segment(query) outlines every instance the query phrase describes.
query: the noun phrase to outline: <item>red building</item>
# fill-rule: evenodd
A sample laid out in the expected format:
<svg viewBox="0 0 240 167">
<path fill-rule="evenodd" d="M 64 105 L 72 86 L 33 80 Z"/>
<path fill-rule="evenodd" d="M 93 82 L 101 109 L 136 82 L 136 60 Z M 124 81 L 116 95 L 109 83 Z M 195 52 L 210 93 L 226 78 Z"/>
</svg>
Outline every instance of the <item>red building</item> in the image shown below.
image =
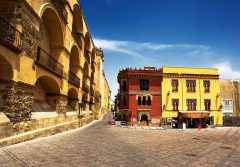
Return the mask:
<svg viewBox="0 0 240 167">
<path fill-rule="evenodd" d="M 146 67 L 143 69 L 134 69 L 128 68 L 119 72 L 118 77 L 118 82 L 120 86 L 119 99 L 119 119 L 124 120 L 128 122 L 128 124 L 141 125 L 154 125 L 158 126 L 160 123 L 162 110 L 161 103 L 161 78 L 162 70 L 154 67 Z"/>
</svg>

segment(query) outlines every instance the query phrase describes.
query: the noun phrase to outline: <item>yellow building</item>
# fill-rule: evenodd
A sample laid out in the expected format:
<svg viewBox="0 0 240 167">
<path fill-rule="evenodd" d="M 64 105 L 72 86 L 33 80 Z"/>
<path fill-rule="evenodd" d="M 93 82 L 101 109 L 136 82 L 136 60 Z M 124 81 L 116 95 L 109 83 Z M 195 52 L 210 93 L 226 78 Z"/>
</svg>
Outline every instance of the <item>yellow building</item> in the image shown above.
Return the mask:
<svg viewBox="0 0 240 167">
<path fill-rule="evenodd" d="M 203 68 L 195 68 L 173 67 L 163 67 L 162 70 L 163 75 L 162 82 L 162 104 L 163 108 L 162 112 L 163 124 L 164 125 L 175 128 L 177 127 L 181 127 L 182 123 L 186 123 L 187 127 L 197 127 L 199 123 L 205 126 L 210 125 L 221 126 L 223 122 L 222 121 L 222 112 L 220 92 L 220 88 L 219 73 L 217 69 Z"/>
<path fill-rule="evenodd" d="M 96 115 L 101 116 L 101 110 L 104 106 L 101 97 L 102 87 L 101 83 L 106 83 L 105 75 L 102 75 L 103 69 L 103 51 L 95 46 L 78 0 L 46 0 L 42 1 L 34 0 L 1 0 L 0 3 L 0 99 L 0 139 L 6 137 L 14 135 L 19 133 L 57 125 L 61 123 L 65 123 L 65 125 L 57 128 L 57 132 L 77 127 L 92 121 Z M 103 90 L 110 94 L 110 89 L 107 88 Z M 81 124 L 79 124 L 79 118 L 81 118 Z"/>
</svg>

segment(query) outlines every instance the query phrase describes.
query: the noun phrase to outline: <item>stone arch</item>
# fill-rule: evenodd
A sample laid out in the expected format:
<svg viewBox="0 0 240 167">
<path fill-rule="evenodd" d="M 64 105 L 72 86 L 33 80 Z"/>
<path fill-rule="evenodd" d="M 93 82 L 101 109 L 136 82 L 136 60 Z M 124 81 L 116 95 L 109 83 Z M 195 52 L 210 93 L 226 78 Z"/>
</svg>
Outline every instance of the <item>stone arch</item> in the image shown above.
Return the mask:
<svg viewBox="0 0 240 167">
<path fill-rule="evenodd" d="M 75 74 L 77 75 L 80 69 L 80 56 L 78 48 L 76 45 L 73 45 L 71 49 L 69 63 L 69 70 Z"/>
<path fill-rule="evenodd" d="M 91 51 L 91 37 L 89 32 L 87 32 L 85 36 L 85 50 L 90 51 Z"/>
<path fill-rule="evenodd" d="M 60 95 L 60 87 L 57 81 L 51 77 L 42 75 L 44 76 L 42 76 L 38 77 L 35 84 L 34 96 L 34 100 L 32 108 L 33 113 L 34 112 L 51 112 L 56 110 L 56 102 L 55 97 Z"/>
<path fill-rule="evenodd" d="M 84 26 L 83 21 L 83 15 L 78 5 L 79 4 L 75 4 L 73 7 L 73 25 L 72 23 L 73 29 L 74 29 L 78 32 L 76 33 L 83 33 L 83 24 Z"/>
<path fill-rule="evenodd" d="M 36 87 L 41 89 L 45 91 L 46 95 L 49 94 L 60 94 L 60 87 L 57 81 L 54 79 L 48 76 L 42 76 L 38 78 L 35 84 Z M 35 95 L 34 96 L 35 98 Z"/>
<path fill-rule="evenodd" d="M 51 5 L 48 4 L 44 6 L 41 11 L 41 16 L 40 14 L 42 21 L 39 29 L 42 38 L 39 43 L 40 48 L 53 57 L 57 60 L 59 60 L 59 57 L 61 52 L 60 47 L 61 49 L 64 44 L 64 32 L 63 25 L 60 18 L 55 10 Z"/>
<path fill-rule="evenodd" d="M 78 100 L 78 90 L 74 88 L 70 88 L 68 92 L 68 96 L 71 100 L 72 99 Z"/>
<path fill-rule="evenodd" d="M 144 115 L 141 115 L 141 120 L 140 121 L 142 126 L 147 126 L 148 124 L 148 116 L 146 114 L 142 114 Z"/>
<path fill-rule="evenodd" d="M 50 43 L 50 44 L 52 47 L 56 46 L 63 45 L 63 28 L 59 17 L 56 11 L 52 8 L 46 7 L 42 12 L 41 18 L 47 29 L 49 37 Z"/>
<path fill-rule="evenodd" d="M 74 88 L 70 88 L 68 92 L 68 101 L 67 110 L 70 111 L 77 111 L 78 109 L 78 100 L 79 102 L 78 95 L 78 90 Z"/>
</svg>

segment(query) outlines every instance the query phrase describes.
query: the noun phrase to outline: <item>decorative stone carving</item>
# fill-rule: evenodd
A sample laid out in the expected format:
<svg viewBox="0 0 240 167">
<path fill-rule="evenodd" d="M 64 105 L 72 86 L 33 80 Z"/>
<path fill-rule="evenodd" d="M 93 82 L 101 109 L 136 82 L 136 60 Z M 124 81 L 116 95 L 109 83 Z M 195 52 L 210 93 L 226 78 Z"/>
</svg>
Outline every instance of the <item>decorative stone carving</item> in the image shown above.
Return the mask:
<svg viewBox="0 0 240 167">
<path fill-rule="evenodd" d="M 25 131 L 29 130 L 30 127 L 29 122 L 31 119 L 31 109 L 33 101 L 33 86 L 21 82 L 17 82 L 11 81 L 5 88 L 3 92 L 3 105 L 2 110 L 10 120 L 13 124 L 14 129 L 17 131 Z"/>
</svg>

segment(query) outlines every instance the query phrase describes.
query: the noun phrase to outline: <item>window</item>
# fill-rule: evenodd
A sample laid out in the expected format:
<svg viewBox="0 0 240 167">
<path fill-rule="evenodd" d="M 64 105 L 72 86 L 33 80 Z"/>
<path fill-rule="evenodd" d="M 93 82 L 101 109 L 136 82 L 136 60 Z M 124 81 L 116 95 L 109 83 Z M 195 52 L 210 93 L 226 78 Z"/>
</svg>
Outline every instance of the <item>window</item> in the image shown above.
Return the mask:
<svg viewBox="0 0 240 167">
<path fill-rule="evenodd" d="M 142 101 L 142 105 L 146 105 L 147 101 L 146 103 L 146 97 L 144 96 Z"/>
<path fill-rule="evenodd" d="M 140 90 L 149 90 L 149 80 L 140 80 Z"/>
<path fill-rule="evenodd" d="M 189 111 L 193 111 L 196 110 L 196 99 L 188 99 L 187 102 L 188 109 Z"/>
<path fill-rule="evenodd" d="M 173 111 L 178 111 L 179 100 L 177 99 L 173 99 L 172 102 L 173 107 Z"/>
<path fill-rule="evenodd" d="M 205 110 L 209 111 L 211 107 L 211 100 L 210 99 L 206 99 L 204 100 Z"/>
<path fill-rule="evenodd" d="M 147 105 L 150 106 L 151 104 L 151 98 L 152 97 L 148 96 L 147 101 Z"/>
<path fill-rule="evenodd" d="M 196 81 L 194 80 L 188 80 L 186 81 L 187 87 L 187 92 L 196 92 Z"/>
<path fill-rule="evenodd" d="M 123 82 L 123 91 L 127 91 L 127 84 L 125 80 Z"/>
<path fill-rule="evenodd" d="M 178 80 L 172 80 L 172 90 L 173 92 L 177 92 L 178 90 Z"/>
<path fill-rule="evenodd" d="M 127 100 L 126 96 L 123 96 L 123 106 L 126 106 L 127 104 Z"/>
<path fill-rule="evenodd" d="M 138 100 L 138 106 L 140 106 L 142 102 L 141 101 L 141 97 L 139 95 Z"/>
<path fill-rule="evenodd" d="M 204 80 L 204 91 L 206 92 L 210 92 L 210 81 L 208 80 Z"/>
<path fill-rule="evenodd" d="M 225 103 L 226 106 L 230 106 L 230 101 L 228 100 L 226 100 Z"/>
</svg>

